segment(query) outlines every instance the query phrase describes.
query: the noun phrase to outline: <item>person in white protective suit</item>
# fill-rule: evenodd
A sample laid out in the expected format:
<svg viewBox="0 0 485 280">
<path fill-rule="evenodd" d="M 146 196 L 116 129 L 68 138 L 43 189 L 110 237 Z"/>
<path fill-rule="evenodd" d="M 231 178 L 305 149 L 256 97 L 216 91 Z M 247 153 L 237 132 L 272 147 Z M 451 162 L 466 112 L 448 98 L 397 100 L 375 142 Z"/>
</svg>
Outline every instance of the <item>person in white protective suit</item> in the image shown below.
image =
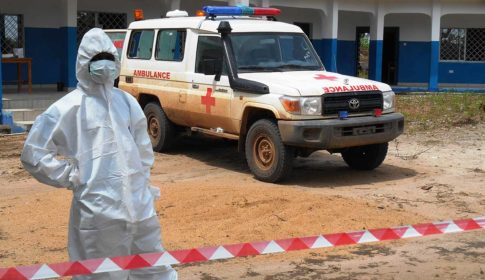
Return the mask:
<svg viewBox="0 0 485 280">
<path fill-rule="evenodd" d="M 114 80 L 119 75 L 120 64 L 116 48 L 105 33 L 101 29 L 95 28 L 85 34 L 79 47 L 76 69 L 78 83 L 77 88 L 55 103 L 37 118 L 27 138 L 21 158 L 24 167 L 39 181 L 52 186 L 73 189 L 73 195 L 69 226 L 68 248 L 71 261 L 163 251 L 160 234 L 160 226 L 154 207 L 154 201 L 159 195 L 159 191 L 149 186 L 150 169 L 154 160 L 151 142 L 147 133 L 146 119 L 135 98 L 124 92 L 113 87 Z M 177 273 L 169 266 L 151 268 L 74 277 L 75 279 L 177 279 Z"/>
</svg>

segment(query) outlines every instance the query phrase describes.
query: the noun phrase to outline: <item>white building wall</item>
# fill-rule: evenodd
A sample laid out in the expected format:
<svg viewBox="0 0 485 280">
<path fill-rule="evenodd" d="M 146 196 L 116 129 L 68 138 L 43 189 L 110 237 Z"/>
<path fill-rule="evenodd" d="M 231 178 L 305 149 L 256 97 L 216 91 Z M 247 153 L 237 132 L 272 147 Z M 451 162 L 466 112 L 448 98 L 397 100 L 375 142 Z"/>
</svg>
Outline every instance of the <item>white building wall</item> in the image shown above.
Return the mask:
<svg viewBox="0 0 485 280">
<path fill-rule="evenodd" d="M 384 13 L 386 14 L 397 13 L 422 13 L 426 14 L 431 15 L 432 9 L 432 0 L 393 0 L 391 1 L 380 1 L 380 4 Z"/>
<path fill-rule="evenodd" d="M 228 5 L 228 1 L 214 1 L 208 0 L 196 1 L 192 1 L 182 0 L 181 2 L 180 9 L 188 12 L 189 16 L 194 16 L 197 10 L 201 10 L 205 6 L 224 6 Z"/>
<path fill-rule="evenodd" d="M 344 11 L 340 11 L 339 14 L 338 40 L 355 41 L 356 39 L 356 27 L 369 27 L 371 23 L 372 14 L 368 13 L 356 12 Z"/>
<path fill-rule="evenodd" d="M 428 15 L 422 14 L 389 14 L 385 16 L 385 27 L 399 27 L 400 31 L 400 41 L 405 41 L 430 42 L 430 31 L 431 19 Z M 368 13 L 364 13 L 344 11 L 340 11 L 339 20 L 339 27 L 338 40 L 354 41 L 356 37 L 356 27 L 366 27 L 371 25 L 372 15 Z"/>
<path fill-rule="evenodd" d="M 44 0 L 40 1 L 24 0 L 0 0 L 0 13 L 5 14 L 23 14 L 25 28 L 26 27 L 58 28 L 64 26 L 63 21 L 65 21 L 65 16 L 59 14 L 66 13 L 61 8 L 61 0 Z"/>
<path fill-rule="evenodd" d="M 442 6 L 441 13 L 442 15 L 453 14 L 478 14 L 485 15 L 485 1 L 481 0 L 462 0 L 458 1 L 442 1 Z"/>
<path fill-rule="evenodd" d="M 128 24 L 134 20 L 134 16 L 133 11 L 136 9 L 143 9 L 144 13 L 144 17 L 148 19 L 155 18 L 160 18 L 163 14 L 163 17 L 168 9 L 165 6 L 163 0 L 141 0 L 131 1 L 109 0 L 78 0 L 78 11 L 106 12 L 121 13 L 127 13 L 127 18 Z"/>
<path fill-rule="evenodd" d="M 24 27 L 51 28 L 57 28 L 66 26 L 65 7 L 62 2 L 72 0 L 39 0 L 35 1 L 29 0 L 1 0 L 0 5 L 0 13 L 11 14 L 23 14 L 24 22 Z M 133 21 L 133 13 L 134 9 L 140 8 L 144 10 L 145 18 L 160 18 L 162 14 L 164 16 L 167 10 L 162 0 L 144 0 L 130 1 L 108 0 L 78 0 L 77 11 L 112 12 L 127 13 L 128 23 Z"/>
<path fill-rule="evenodd" d="M 431 36 L 431 20 L 430 16 L 423 14 L 388 14 L 385 18 L 385 27 L 399 27 L 399 37 L 400 41 L 430 42 Z"/>
<path fill-rule="evenodd" d="M 325 13 L 327 13 L 328 5 L 329 2 L 334 0 L 266 0 L 264 1 L 268 1 L 270 6 L 273 7 L 277 6 L 284 7 L 302 8 L 313 9 L 323 9 Z"/>
<path fill-rule="evenodd" d="M 349 0 L 345 1 L 339 1 L 339 8 L 341 11 L 358 12 L 362 12 L 366 13 L 375 14 L 376 10 L 376 5 L 374 1 L 370 1 L 367 3 L 363 3 L 363 1 L 361 0 Z"/>
<path fill-rule="evenodd" d="M 448 14 L 450 15 L 446 15 L 441 18 L 441 28 L 485 28 L 485 14 L 483 15 L 467 15 L 459 14 L 461 15 L 453 14 L 454 15 Z"/>
<path fill-rule="evenodd" d="M 280 21 L 293 24 L 295 22 L 310 23 L 311 25 L 312 39 L 323 39 L 322 21 L 324 16 L 323 10 L 316 9 L 296 8 L 291 7 L 271 6 L 282 10 L 282 14 L 278 18 Z"/>
</svg>

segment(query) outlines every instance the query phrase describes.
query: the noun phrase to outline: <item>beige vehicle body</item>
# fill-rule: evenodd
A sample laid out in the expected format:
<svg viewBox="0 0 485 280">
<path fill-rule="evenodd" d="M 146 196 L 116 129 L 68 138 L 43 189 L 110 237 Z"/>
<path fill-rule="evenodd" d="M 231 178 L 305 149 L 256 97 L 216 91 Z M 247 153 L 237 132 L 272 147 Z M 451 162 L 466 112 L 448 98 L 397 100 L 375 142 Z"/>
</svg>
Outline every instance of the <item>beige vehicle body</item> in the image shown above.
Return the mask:
<svg viewBox="0 0 485 280">
<path fill-rule="evenodd" d="M 282 159 L 277 150 L 278 143 L 266 142 L 264 137 L 256 137 L 258 143 L 247 143 L 247 136 L 253 124 L 263 119 L 270 120 L 277 129 L 279 140 L 294 155 L 303 155 L 322 149 L 338 152 L 351 147 L 385 143 L 397 137 L 403 130 L 403 115 L 394 112 L 394 94 L 388 85 L 376 82 L 325 71 L 310 42 L 301 29 L 294 25 L 262 19 L 245 17 L 236 18 L 219 17 L 210 19 L 202 17 L 177 17 L 133 22 L 128 28 L 121 55 L 122 66 L 118 86 L 137 98 L 142 108 L 146 109 L 148 104 L 152 104 L 147 113 L 149 131 L 155 150 L 166 150 L 160 142 L 168 131 L 164 126 L 165 119 L 180 131 L 197 132 L 239 141 L 240 150 L 253 149 L 246 156 L 260 157 L 259 169 L 273 169 L 270 165 Z M 275 39 L 283 41 L 297 38 L 306 52 L 305 57 L 311 56 L 316 69 L 268 69 L 245 71 L 231 69 L 241 64 L 245 55 L 249 60 L 257 57 L 261 51 L 258 46 L 273 43 Z M 342 103 L 350 116 L 340 119 L 337 112 L 316 112 L 313 110 L 327 110 L 325 101 L 319 102 L 327 96 L 341 96 L 348 95 L 348 99 L 336 100 Z M 375 95 L 378 104 L 366 109 L 352 111 L 348 106 L 349 99 L 356 97 L 364 105 L 367 92 Z M 224 69 L 219 71 L 220 77 L 210 69 L 215 44 L 220 44 L 223 53 Z M 230 25 L 231 40 L 221 39 L 221 22 Z M 155 104 L 159 106 L 164 116 L 160 119 L 159 113 L 149 114 Z M 309 106 L 312 113 L 304 114 L 306 98 L 314 103 Z M 281 180 L 282 175 L 267 179 L 256 174 L 257 178 L 267 181 Z M 285 105 L 290 103 L 301 107 L 290 111 Z M 245 43 L 238 46 L 239 38 L 243 38 Z M 242 81 L 237 87 L 234 76 Z M 236 58 L 231 65 L 231 58 L 236 52 Z M 344 136 L 346 127 L 351 135 Z M 244 84 L 254 84 L 257 90 Z M 231 42 L 231 47 L 226 46 Z"/>
</svg>

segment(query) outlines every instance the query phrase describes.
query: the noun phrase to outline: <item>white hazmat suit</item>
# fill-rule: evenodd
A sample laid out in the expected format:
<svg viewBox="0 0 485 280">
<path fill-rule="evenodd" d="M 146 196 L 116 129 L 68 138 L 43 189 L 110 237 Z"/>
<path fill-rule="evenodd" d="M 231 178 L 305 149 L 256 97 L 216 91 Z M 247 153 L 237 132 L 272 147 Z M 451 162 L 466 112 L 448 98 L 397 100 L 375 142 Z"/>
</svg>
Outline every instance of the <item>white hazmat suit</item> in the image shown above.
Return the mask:
<svg viewBox="0 0 485 280">
<path fill-rule="evenodd" d="M 160 192 L 149 186 L 150 169 L 154 161 L 151 143 L 147 133 L 146 119 L 135 98 L 113 86 L 114 77 L 118 77 L 120 66 L 117 51 L 110 39 L 101 29 L 95 28 L 86 33 L 80 45 L 77 59 L 76 74 L 79 82 L 77 88 L 55 103 L 37 118 L 27 138 L 21 158 L 24 167 L 40 182 L 57 187 L 64 187 L 74 190 L 70 215 L 68 248 L 71 260 L 78 260 L 163 251 L 160 234 L 160 226 L 154 207 L 154 200 Z M 169 266 L 162 267 L 75 277 L 75 279 L 177 279 L 177 273 Z M 115 62 L 104 60 L 95 64 L 90 60 L 99 53 L 108 53 L 115 57 Z M 109 64 L 112 68 L 103 68 L 103 64 Z"/>
</svg>

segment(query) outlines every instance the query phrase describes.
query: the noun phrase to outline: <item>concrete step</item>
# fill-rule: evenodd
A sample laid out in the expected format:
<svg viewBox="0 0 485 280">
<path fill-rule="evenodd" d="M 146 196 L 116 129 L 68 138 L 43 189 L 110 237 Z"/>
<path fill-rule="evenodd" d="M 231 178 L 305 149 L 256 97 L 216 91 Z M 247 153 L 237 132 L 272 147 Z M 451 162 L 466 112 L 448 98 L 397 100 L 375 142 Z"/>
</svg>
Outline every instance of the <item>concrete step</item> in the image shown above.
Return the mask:
<svg viewBox="0 0 485 280">
<path fill-rule="evenodd" d="M 36 99 L 14 99 L 4 98 L 2 99 L 3 103 L 3 108 L 6 109 L 23 109 L 27 108 L 31 109 L 40 108 L 47 108 L 52 104 L 58 100 L 58 99 L 54 98 Z"/>
<path fill-rule="evenodd" d="M 34 109 L 20 108 L 18 109 L 6 109 L 2 110 L 5 112 L 9 112 L 12 114 L 13 120 L 15 123 L 29 121 L 34 121 L 36 117 L 46 110 L 44 109 L 36 108 Z"/>
<path fill-rule="evenodd" d="M 31 128 L 34 122 L 35 121 L 17 121 L 19 122 L 15 122 L 15 124 L 21 127 L 27 131 L 30 131 Z"/>
</svg>

